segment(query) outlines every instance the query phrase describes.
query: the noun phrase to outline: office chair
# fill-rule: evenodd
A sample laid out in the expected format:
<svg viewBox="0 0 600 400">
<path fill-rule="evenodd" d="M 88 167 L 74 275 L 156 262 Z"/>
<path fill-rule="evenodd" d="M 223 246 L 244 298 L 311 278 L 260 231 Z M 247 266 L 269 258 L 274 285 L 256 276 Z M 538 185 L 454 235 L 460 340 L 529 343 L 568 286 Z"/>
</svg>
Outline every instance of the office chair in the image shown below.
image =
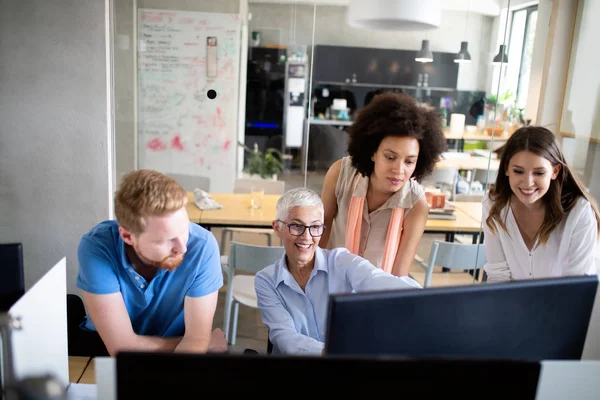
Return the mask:
<svg viewBox="0 0 600 400">
<path fill-rule="evenodd" d="M 9 310 L 12 305 L 25 293 L 23 258 L 23 248 L 22 243 L 7 243 L 5 244 L 0 244 L 0 312 Z"/>
<path fill-rule="evenodd" d="M 433 242 L 428 261 L 426 264 L 420 257 L 415 257 L 415 260 L 426 272 L 424 283 L 424 287 L 430 287 L 433 270 L 436 265 L 449 269 L 472 270 L 478 270 L 484 267 L 487 260 L 486 258 L 485 249 L 483 244 L 462 244 L 454 242 L 445 242 L 437 240 Z M 477 273 L 475 279 L 479 278 Z"/>
<path fill-rule="evenodd" d="M 229 262 L 227 266 L 227 288 L 225 305 L 224 324 L 223 330 L 229 345 L 234 345 L 236 340 L 238 312 L 239 304 L 258 309 L 257 298 L 254 286 L 255 274 L 264 268 L 278 261 L 284 255 L 284 248 L 280 247 L 258 246 L 239 243 L 232 241 L 230 244 L 230 255 Z M 235 274 L 236 270 L 246 272 L 252 274 Z"/>
<path fill-rule="evenodd" d="M 110 356 L 101 338 L 97 332 L 83 330 L 80 326 L 87 316 L 83 300 L 76 294 L 67 294 L 67 323 L 68 345 L 68 356 L 99 357 Z"/>
</svg>

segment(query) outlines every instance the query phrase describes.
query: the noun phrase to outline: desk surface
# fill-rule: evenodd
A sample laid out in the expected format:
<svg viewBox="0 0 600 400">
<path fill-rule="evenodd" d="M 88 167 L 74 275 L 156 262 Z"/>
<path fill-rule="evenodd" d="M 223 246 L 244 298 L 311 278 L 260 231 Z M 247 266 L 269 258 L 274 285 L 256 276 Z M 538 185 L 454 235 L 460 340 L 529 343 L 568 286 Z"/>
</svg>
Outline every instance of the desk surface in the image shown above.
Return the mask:
<svg viewBox="0 0 600 400">
<path fill-rule="evenodd" d="M 95 359 L 91 359 L 88 365 L 80 379 L 78 383 L 91 384 L 97 383 L 96 382 L 95 363 Z"/>
<path fill-rule="evenodd" d="M 187 207 L 186 207 L 189 218 L 191 222 L 195 223 L 199 223 L 202 214 L 202 210 L 201 210 L 195 205 L 194 201 L 194 197 L 192 192 L 188 192 L 188 200 Z"/>
<path fill-rule="evenodd" d="M 69 381 L 75 383 L 79 383 L 90 363 L 91 359 L 90 357 L 68 356 L 69 372 Z"/>
<path fill-rule="evenodd" d="M 460 134 L 453 133 L 449 131 L 445 131 L 444 136 L 448 139 L 459 139 L 473 141 L 483 141 L 506 142 L 510 136 L 505 134 L 500 135 L 496 134 L 493 138 L 491 135 L 466 132 Z"/>
<path fill-rule="evenodd" d="M 270 227 L 272 222 L 276 217 L 276 205 L 279 195 L 265 195 L 263 201 L 263 207 L 257 210 L 250 208 L 250 194 L 227 194 L 211 193 L 211 196 L 224 208 L 212 210 L 199 210 L 192 200 L 188 204 L 188 214 L 191 222 L 197 223 L 209 227 L 227 226 L 236 227 Z M 481 213 L 473 210 L 472 204 L 478 204 L 467 202 L 455 202 L 456 210 L 455 209 L 456 220 L 450 220 L 428 219 L 426 226 L 426 232 L 463 232 L 474 233 L 479 232 L 480 228 Z"/>
<path fill-rule="evenodd" d="M 500 161 L 501 160 L 495 159 L 490 160 L 486 157 L 469 155 L 468 153 L 456 153 L 451 155 L 447 155 L 446 158 L 436 163 L 436 168 L 456 168 L 460 170 L 472 170 L 474 169 L 487 170 L 489 165 L 489 170 L 498 170 Z"/>
<path fill-rule="evenodd" d="M 480 223 L 481 217 L 476 217 L 474 213 L 470 212 L 465 212 L 461 206 L 461 208 L 455 206 L 454 213 L 457 219 L 453 220 L 446 220 L 428 219 L 426 223 L 425 233 L 439 232 L 444 233 L 451 233 L 455 232 L 466 233 L 478 233 L 480 230 Z M 464 209 L 467 209 L 466 205 Z"/>
<path fill-rule="evenodd" d="M 482 218 L 482 202 L 452 202 L 456 209 L 461 211 L 466 214 L 473 219 L 479 224 Z"/>
</svg>

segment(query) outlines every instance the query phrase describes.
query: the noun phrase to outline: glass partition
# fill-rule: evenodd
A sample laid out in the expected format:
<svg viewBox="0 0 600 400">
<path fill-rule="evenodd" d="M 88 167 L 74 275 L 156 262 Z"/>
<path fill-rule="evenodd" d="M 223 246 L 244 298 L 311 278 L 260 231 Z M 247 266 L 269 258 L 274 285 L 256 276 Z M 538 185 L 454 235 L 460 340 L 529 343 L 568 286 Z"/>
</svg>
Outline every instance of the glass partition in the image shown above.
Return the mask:
<svg viewBox="0 0 600 400">
<path fill-rule="evenodd" d="M 212 209 L 196 210 L 189 218 L 211 229 L 219 241 L 222 255 L 227 256 L 229 240 L 270 245 L 280 244 L 269 228 L 277 195 L 295 187 L 308 187 L 321 193 L 326 173 L 333 163 L 348 154 L 348 131 L 360 110 L 381 92 L 402 92 L 414 98 L 421 107 L 441 113 L 447 148 L 432 174 L 421 180 L 432 209 L 408 274 L 425 286 L 481 284 L 485 276 L 474 268 L 482 266 L 483 250 L 454 270 L 436 266 L 428 279 L 428 261 L 434 240 L 468 244 L 482 242 L 482 198 L 496 178 L 502 146 L 516 129 L 534 121 L 540 93 L 550 7 L 549 3 L 515 5 L 503 0 L 498 6 L 476 7 L 475 2 L 463 2 L 461 7 L 443 7 L 439 28 L 396 31 L 358 28 L 349 22 L 348 5 L 311 1 L 218 1 L 114 0 L 115 167 L 118 182 L 124 173 L 141 168 L 154 168 L 177 177 L 189 191 L 198 188 L 210 193 L 217 206 L 224 206 L 219 215 Z M 250 311 L 239 326 L 242 343 L 267 339 L 258 312 Z M 245 209 L 247 213 L 242 224 L 233 212 L 223 210 Z"/>
<path fill-rule="evenodd" d="M 307 185 L 317 190 L 321 189 L 325 173 L 334 162 L 348 154 L 349 128 L 358 112 L 379 93 L 389 91 L 405 93 L 416 99 L 420 106 L 441 112 L 448 148 L 432 174 L 424 178 L 421 183 L 430 198 L 440 198 L 435 193 L 441 193 L 446 202 L 441 208 L 433 204 L 415 259 L 409 274 L 422 284 L 430 286 L 471 284 L 482 282 L 483 274 L 465 270 L 483 265 L 483 254 L 478 254 L 476 259 L 463 261 L 464 268 L 450 270 L 436 266 L 429 281 L 427 274 L 430 251 L 435 240 L 469 244 L 482 241 L 482 198 L 496 178 L 499 163 L 498 152 L 511 134 L 525 123 L 524 112 L 529 84 L 534 40 L 536 46 L 545 46 L 541 41 L 535 41 L 536 21 L 535 7 L 511 6 L 510 2 L 502 2 L 494 10 L 477 7 L 474 3 L 461 7 L 443 8 L 440 27 L 420 30 L 384 30 L 359 28 L 352 24 L 346 6 L 317 5 L 314 47 L 312 98 L 310 107 L 307 170 Z M 431 52 L 432 60 L 425 63 L 422 56 L 427 49 Z M 502 46 L 504 56 L 498 61 L 497 54 Z"/>
<path fill-rule="evenodd" d="M 208 192 L 233 193 L 238 179 L 275 180 L 280 184 L 266 184 L 281 189 L 305 185 L 306 155 L 306 117 L 310 100 L 309 82 L 315 6 L 298 2 L 267 3 L 232 0 L 216 2 L 208 1 L 114 0 L 114 17 L 115 168 L 117 184 L 124 173 L 140 168 L 151 168 L 182 177 L 189 177 Z"/>
</svg>

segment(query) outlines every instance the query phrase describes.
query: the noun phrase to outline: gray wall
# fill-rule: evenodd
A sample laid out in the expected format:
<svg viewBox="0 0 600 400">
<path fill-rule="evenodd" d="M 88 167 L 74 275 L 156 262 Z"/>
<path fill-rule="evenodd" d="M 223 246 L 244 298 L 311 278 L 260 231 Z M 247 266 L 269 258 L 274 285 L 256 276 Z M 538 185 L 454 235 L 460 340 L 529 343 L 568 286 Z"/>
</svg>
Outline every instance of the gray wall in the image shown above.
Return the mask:
<svg viewBox="0 0 600 400">
<path fill-rule="evenodd" d="M 24 247 L 25 279 L 28 288 L 65 255 L 68 267 L 67 291 L 75 291 L 75 278 L 77 271 L 76 249 L 81 236 L 95 224 L 109 217 L 109 154 L 110 138 L 107 123 L 107 96 L 105 22 L 105 0 L 1 0 L 0 8 L 0 242 L 22 242 Z"/>
</svg>

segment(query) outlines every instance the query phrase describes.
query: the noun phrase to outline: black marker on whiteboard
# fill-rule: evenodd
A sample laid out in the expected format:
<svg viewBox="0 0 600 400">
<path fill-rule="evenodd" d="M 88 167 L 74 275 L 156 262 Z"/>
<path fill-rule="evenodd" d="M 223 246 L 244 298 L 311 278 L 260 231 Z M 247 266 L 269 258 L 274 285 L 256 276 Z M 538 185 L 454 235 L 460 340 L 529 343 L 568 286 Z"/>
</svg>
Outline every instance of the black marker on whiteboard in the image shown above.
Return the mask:
<svg viewBox="0 0 600 400">
<path fill-rule="evenodd" d="M 217 53 L 218 49 L 217 44 L 217 37 L 209 36 L 206 43 L 206 65 L 207 77 L 217 77 Z"/>
</svg>

